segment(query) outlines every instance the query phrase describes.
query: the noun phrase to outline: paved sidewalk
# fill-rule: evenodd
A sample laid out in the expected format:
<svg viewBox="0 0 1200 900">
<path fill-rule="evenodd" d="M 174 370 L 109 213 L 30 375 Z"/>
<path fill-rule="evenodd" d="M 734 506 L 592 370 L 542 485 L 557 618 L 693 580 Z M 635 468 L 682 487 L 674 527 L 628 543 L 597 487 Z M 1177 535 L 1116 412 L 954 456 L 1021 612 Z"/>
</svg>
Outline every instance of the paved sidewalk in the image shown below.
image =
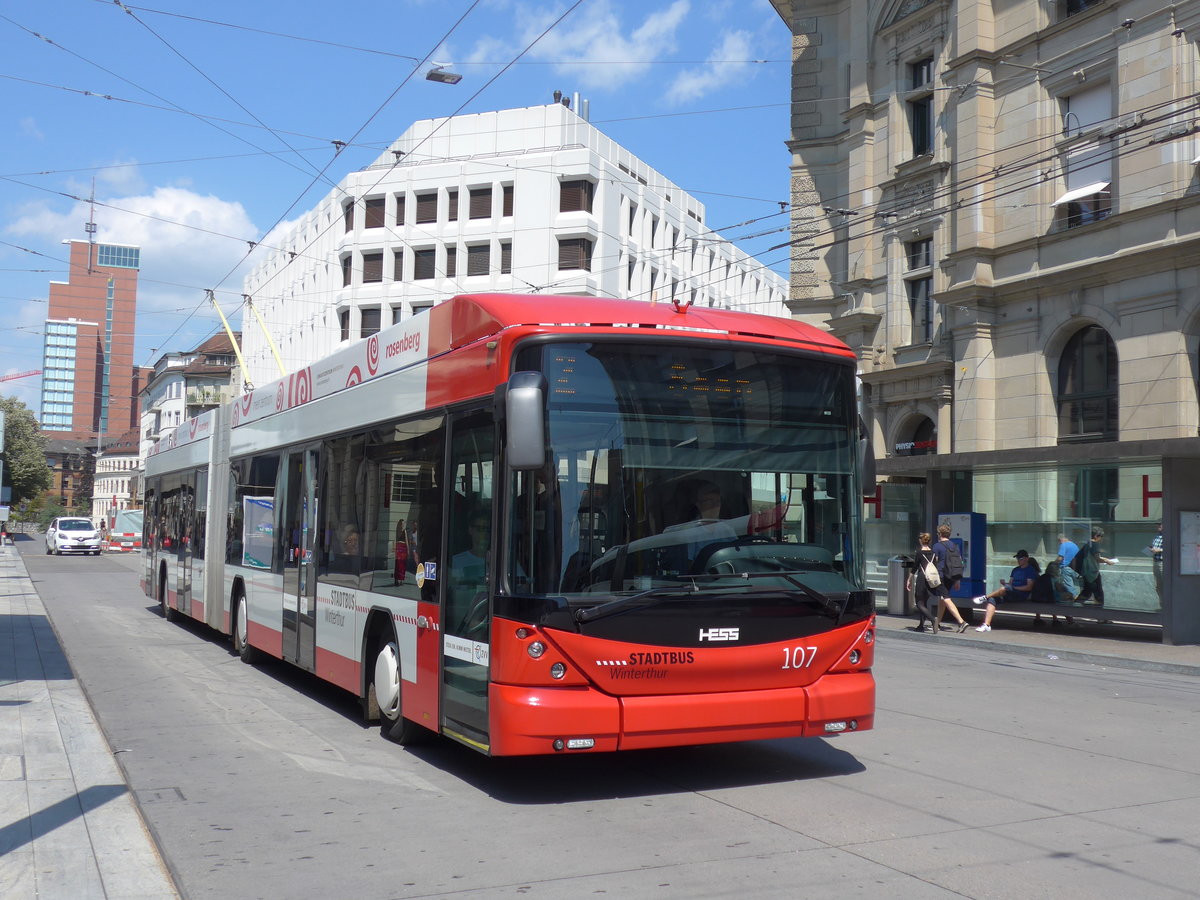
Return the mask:
<svg viewBox="0 0 1200 900">
<path fill-rule="evenodd" d="M 7 900 L 177 900 L 177 893 L 140 816 L 125 779 L 64 654 L 15 546 L 0 547 L 0 896 Z"/>
<path fill-rule="evenodd" d="M 980 634 L 971 627 L 964 633 L 958 635 L 956 626 L 946 627 L 937 635 L 915 631 L 917 616 L 888 615 L 881 610 L 877 616 L 877 632 L 884 640 L 901 639 L 918 641 L 957 642 L 984 652 L 1000 652 L 1063 659 L 1105 666 L 1178 674 L 1200 677 L 1200 646 L 1192 645 L 1180 646 L 1166 645 L 1161 642 L 1161 629 L 1149 626 L 1095 623 L 1078 620 L 1074 626 L 1033 625 L 1033 616 L 997 615 L 991 632 Z M 982 624 L 982 615 L 976 615 L 973 621 L 968 616 L 971 626 Z"/>
</svg>

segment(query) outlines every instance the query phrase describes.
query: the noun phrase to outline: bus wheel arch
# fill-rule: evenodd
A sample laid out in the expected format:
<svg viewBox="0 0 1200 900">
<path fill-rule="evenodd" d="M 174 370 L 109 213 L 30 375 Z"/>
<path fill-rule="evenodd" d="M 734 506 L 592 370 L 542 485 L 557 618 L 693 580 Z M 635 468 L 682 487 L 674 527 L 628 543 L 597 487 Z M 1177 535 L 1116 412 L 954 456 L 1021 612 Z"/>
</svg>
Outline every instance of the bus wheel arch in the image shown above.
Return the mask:
<svg viewBox="0 0 1200 900">
<path fill-rule="evenodd" d="M 385 739 L 404 745 L 416 744 L 430 734 L 428 730 L 403 716 L 402 665 L 395 631 L 388 614 L 373 611 L 366 633 L 365 647 L 368 651 L 363 665 L 365 685 L 364 712 L 368 722 L 379 721 L 381 734 Z"/>
</svg>

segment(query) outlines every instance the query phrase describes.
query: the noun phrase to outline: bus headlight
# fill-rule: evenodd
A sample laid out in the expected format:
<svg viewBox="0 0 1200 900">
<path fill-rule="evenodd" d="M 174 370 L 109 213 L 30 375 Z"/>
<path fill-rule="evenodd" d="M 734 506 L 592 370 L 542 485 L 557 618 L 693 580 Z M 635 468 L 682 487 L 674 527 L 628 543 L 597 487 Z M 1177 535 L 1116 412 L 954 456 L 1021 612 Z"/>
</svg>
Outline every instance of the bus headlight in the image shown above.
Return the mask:
<svg viewBox="0 0 1200 900">
<path fill-rule="evenodd" d="M 550 671 L 551 677 L 555 679 L 561 679 L 565 677 L 566 671 L 566 666 L 561 662 L 557 662 L 552 665 Z"/>
<path fill-rule="evenodd" d="M 527 647 L 527 651 L 530 656 L 535 659 L 540 658 L 545 653 L 546 647 L 541 641 L 535 641 Z"/>
<path fill-rule="evenodd" d="M 855 649 L 850 652 L 848 659 L 852 665 L 860 663 L 861 655 L 859 650 Z"/>
</svg>

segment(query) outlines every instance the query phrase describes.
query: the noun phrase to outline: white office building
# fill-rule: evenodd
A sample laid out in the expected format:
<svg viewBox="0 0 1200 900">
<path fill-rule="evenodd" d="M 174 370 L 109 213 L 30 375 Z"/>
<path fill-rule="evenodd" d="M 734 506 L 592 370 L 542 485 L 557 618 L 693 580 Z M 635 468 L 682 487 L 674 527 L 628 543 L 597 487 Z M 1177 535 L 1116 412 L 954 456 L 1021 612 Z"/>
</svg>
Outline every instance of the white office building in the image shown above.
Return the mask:
<svg viewBox="0 0 1200 900">
<path fill-rule="evenodd" d="M 320 203 L 285 230 L 267 237 L 268 255 L 247 277 L 244 290 L 262 316 L 288 372 L 328 354 L 344 342 L 358 340 L 460 293 L 501 292 L 592 295 L 721 307 L 787 317 L 787 281 L 708 229 L 703 205 L 559 102 L 551 105 L 416 122 L 368 168 L 347 175 Z M 247 315 L 243 346 L 249 381 L 260 385 L 279 376 L 279 369 L 261 328 Z"/>
</svg>

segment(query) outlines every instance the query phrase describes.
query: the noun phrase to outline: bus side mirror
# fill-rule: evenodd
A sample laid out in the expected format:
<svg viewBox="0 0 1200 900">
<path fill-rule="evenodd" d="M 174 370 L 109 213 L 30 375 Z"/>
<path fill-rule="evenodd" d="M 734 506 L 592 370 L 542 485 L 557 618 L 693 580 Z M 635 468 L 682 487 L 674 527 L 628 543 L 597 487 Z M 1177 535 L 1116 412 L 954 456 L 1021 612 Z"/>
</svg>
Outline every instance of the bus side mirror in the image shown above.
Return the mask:
<svg viewBox="0 0 1200 900">
<path fill-rule="evenodd" d="M 505 396 L 506 444 L 508 466 L 515 471 L 527 471 L 539 469 L 545 465 L 547 454 L 545 423 L 547 382 L 544 376 L 537 372 L 515 372 L 509 379 Z"/>
<path fill-rule="evenodd" d="M 877 485 L 876 461 L 873 451 L 870 435 L 865 423 L 860 416 L 859 459 L 863 497 L 872 497 L 876 495 Z"/>
</svg>

